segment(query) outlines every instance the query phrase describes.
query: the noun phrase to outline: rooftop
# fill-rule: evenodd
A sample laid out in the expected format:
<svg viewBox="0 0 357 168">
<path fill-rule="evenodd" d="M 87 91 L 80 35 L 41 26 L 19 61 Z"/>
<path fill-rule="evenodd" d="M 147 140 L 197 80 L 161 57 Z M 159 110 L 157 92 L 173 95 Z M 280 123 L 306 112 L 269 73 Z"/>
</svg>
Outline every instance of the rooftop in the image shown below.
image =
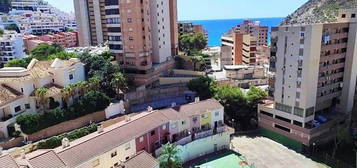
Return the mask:
<svg viewBox="0 0 357 168">
<path fill-rule="evenodd" d="M 159 166 L 159 162 L 153 157 L 151 155 L 144 151 L 143 151 L 141 152 L 140 152 L 123 163 L 123 164 L 125 167 L 126 168 L 154 168 L 158 166 Z"/>
<path fill-rule="evenodd" d="M 19 168 L 19 166 L 14 159 L 15 158 L 13 158 L 9 155 L 2 155 L 4 156 L 0 156 L 0 167 L 3 168 Z"/>
<path fill-rule="evenodd" d="M 41 167 L 50 167 L 54 164 L 59 164 L 60 166 L 62 162 L 67 166 L 74 167 L 84 163 L 97 156 L 107 152 L 114 148 L 130 141 L 168 122 L 169 121 L 182 119 L 182 118 L 206 113 L 210 110 L 218 109 L 224 107 L 216 100 L 210 99 L 177 107 L 154 111 L 150 112 L 146 111 L 132 117 L 128 120 L 122 121 L 106 128 L 100 133 L 96 132 L 84 137 L 71 142 L 69 147 L 66 148 L 60 147 L 50 151 L 54 152 L 46 152 L 34 157 L 37 159 L 32 162 L 34 163 L 42 160 L 47 162 L 39 162 L 42 164 L 47 164 Z M 140 165 L 134 162 L 134 158 L 131 162 L 125 163 L 131 166 L 133 166 L 128 168 L 152 168 L 150 167 L 140 167 Z M 151 159 L 146 158 L 145 162 L 154 163 Z M 47 163 L 50 160 L 54 160 L 55 163 Z M 139 152 L 138 157 L 147 157 L 140 154 Z"/>
<path fill-rule="evenodd" d="M 59 68 L 70 67 L 80 62 L 78 59 L 62 60 L 57 59 L 53 61 L 39 61 L 35 59 L 33 59 L 30 63 L 26 69 L 22 68 L 6 68 L 0 69 L 0 83 L 21 82 L 36 79 L 47 77 L 52 75 L 51 73 L 55 68 Z"/>
<path fill-rule="evenodd" d="M 10 102 L 14 101 L 22 97 L 22 94 L 11 88 L 5 85 L 0 85 L 0 107 L 9 103 Z"/>
</svg>

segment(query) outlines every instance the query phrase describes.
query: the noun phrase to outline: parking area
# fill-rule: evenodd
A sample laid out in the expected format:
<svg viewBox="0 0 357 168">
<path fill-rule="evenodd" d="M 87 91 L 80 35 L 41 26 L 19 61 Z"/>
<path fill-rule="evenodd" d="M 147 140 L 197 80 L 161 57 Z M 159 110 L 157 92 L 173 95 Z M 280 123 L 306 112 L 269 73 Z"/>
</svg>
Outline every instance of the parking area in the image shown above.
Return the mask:
<svg viewBox="0 0 357 168">
<path fill-rule="evenodd" d="M 234 150 L 239 153 L 245 157 L 249 164 L 253 164 L 255 168 L 327 168 L 327 167 L 315 162 L 308 158 L 274 141 L 264 137 L 256 137 L 252 138 L 248 137 L 235 137 L 232 141 L 232 145 Z"/>
</svg>

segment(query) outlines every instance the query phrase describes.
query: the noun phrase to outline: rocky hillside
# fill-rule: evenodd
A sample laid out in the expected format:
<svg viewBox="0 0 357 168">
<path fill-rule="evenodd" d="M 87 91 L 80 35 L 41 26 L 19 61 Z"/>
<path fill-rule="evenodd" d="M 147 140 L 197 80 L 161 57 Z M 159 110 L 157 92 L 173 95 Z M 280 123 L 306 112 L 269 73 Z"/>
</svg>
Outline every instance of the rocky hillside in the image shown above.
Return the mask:
<svg viewBox="0 0 357 168">
<path fill-rule="evenodd" d="M 337 20 L 338 13 L 339 9 L 352 8 L 356 7 L 357 9 L 357 0 L 310 0 L 302 6 L 293 13 L 285 18 L 281 25 L 298 24 L 320 23 L 324 23 L 333 22 Z"/>
</svg>

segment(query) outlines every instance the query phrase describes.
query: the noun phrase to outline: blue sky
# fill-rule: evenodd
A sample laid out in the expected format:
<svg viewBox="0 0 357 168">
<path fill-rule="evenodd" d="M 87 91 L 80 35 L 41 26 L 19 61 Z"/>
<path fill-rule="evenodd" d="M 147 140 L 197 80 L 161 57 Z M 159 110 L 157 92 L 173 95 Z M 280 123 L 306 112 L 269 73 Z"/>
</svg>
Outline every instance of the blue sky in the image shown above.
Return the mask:
<svg viewBox="0 0 357 168">
<path fill-rule="evenodd" d="M 298 8 L 304 3 L 309 0 L 178 0 L 179 20 L 197 20 L 220 19 L 245 18 L 252 18 L 275 17 L 284 17 L 291 13 Z M 73 0 L 46 0 L 54 6 L 64 11 L 73 11 Z"/>
</svg>

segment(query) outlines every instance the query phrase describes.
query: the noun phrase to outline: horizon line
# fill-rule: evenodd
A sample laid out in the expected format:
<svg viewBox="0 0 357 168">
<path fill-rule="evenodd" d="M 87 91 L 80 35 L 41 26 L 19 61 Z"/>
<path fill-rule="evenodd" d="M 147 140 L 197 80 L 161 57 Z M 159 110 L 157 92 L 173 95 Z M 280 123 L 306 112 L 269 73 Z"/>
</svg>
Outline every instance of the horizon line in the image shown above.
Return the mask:
<svg viewBox="0 0 357 168">
<path fill-rule="evenodd" d="M 286 18 L 284 17 L 255 17 L 251 18 L 226 18 L 222 19 L 224 18 L 218 19 L 200 19 L 184 20 L 178 20 L 179 22 L 188 21 L 205 21 L 220 20 L 232 20 L 245 19 L 250 20 L 259 19 L 263 19 L 278 18 Z"/>
</svg>

